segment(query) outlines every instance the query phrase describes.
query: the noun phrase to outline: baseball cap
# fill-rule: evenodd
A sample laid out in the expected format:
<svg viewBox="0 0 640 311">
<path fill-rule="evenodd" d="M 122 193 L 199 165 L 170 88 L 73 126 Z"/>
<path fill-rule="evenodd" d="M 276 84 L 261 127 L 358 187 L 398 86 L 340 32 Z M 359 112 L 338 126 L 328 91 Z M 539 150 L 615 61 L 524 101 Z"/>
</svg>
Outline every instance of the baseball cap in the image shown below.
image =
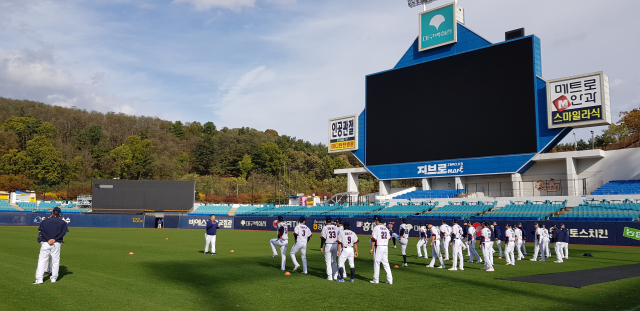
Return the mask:
<svg viewBox="0 0 640 311">
<path fill-rule="evenodd" d="M 302 215 L 299 219 L 299 223 L 300 222 L 306 221 L 306 218 L 303 216 Z"/>
<path fill-rule="evenodd" d="M 346 220 L 343 224 L 344 227 L 350 227 L 350 223 L 347 221 Z"/>
<path fill-rule="evenodd" d="M 521 226 L 522 224 L 523 223 L 518 223 L 518 226 Z"/>
<path fill-rule="evenodd" d="M 278 222 L 279 221 L 283 221 L 284 220 L 283 215 L 282 217 L 281 215 L 277 217 Z"/>
<path fill-rule="evenodd" d="M 56 214 L 60 214 L 61 213 L 61 209 L 58 207 L 54 207 L 52 211 L 52 213 Z"/>
<path fill-rule="evenodd" d="M 424 223 L 419 223 L 420 228 L 422 226 L 424 226 Z"/>
<path fill-rule="evenodd" d="M 560 225 L 561 227 L 566 225 L 562 223 Z"/>
<path fill-rule="evenodd" d="M 506 224 L 505 227 L 510 227 L 510 225 L 508 224 Z"/>
<path fill-rule="evenodd" d="M 454 218 L 452 221 L 452 222 L 457 224 L 458 222 L 458 220 Z"/>
<path fill-rule="evenodd" d="M 379 215 L 374 215 L 373 219 L 378 221 L 381 222 L 383 221 L 383 218 Z"/>
<path fill-rule="evenodd" d="M 429 225 L 433 225 L 429 222 L 425 224 L 428 226 Z"/>
<path fill-rule="evenodd" d="M 441 222 L 445 223 L 446 221 L 443 219 L 441 219 Z"/>
<path fill-rule="evenodd" d="M 400 221 L 404 223 L 405 221 L 406 223 L 406 219 L 404 218 L 400 218 Z"/>
<path fill-rule="evenodd" d="M 534 225 L 538 225 L 540 224 L 536 222 L 535 224 L 534 222 Z"/>
<path fill-rule="evenodd" d="M 337 218 L 336 221 L 338 223 L 343 223 L 341 218 Z"/>
<path fill-rule="evenodd" d="M 332 221 L 332 220 L 331 216 L 326 216 L 325 220 L 328 222 Z"/>
</svg>

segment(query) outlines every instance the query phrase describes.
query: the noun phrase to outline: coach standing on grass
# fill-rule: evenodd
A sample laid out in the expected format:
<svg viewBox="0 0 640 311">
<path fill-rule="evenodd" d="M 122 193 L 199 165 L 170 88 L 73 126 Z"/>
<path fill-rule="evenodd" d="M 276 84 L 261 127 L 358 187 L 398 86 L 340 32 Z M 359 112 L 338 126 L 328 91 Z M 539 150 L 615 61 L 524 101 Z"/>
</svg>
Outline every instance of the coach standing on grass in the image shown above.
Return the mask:
<svg viewBox="0 0 640 311">
<path fill-rule="evenodd" d="M 67 223 L 60 218 L 61 210 L 59 207 L 55 207 L 52 211 L 52 217 L 45 219 L 40 223 L 38 241 L 41 245 L 37 269 L 36 272 L 36 279 L 32 284 L 42 284 L 44 274 L 47 264 L 48 259 L 51 257 L 52 264 L 50 281 L 54 283 L 57 281 L 60 263 L 60 250 L 64 235 L 68 232 Z"/>
<path fill-rule="evenodd" d="M 219 224 L 215 221 L 216 216 L 212 214 L 211 216 L 210 214 L 210 218 L 211 219 L 206 222 L 206 235 L 205 233 L 206 243 L 204 251 L 205 256 L 208 253 L 209 245 L 211 245 L 211 253 L 212 255 L 216 255 L 216 237 L 217 229 L 219 228 Z"/>
</svg>

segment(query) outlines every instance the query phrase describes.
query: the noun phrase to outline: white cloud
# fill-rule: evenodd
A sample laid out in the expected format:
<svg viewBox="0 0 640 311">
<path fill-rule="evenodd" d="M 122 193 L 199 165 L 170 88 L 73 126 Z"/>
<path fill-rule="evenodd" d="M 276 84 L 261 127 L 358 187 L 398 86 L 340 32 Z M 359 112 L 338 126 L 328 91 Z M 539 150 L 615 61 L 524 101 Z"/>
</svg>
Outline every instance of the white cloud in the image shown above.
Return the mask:
<svg viewBox="0 0 640 311">
<path fill-rule="evenodd" d="M 255 0 L 174 0 L 173 3 L 189 3 L 194 5 L 196 11 L 207 11 L 213 8 L 224 8 L 236 11 L 240 10 L 244 7 L 254 7 L 255 3 Z"/>
<path fill-rule="evenodd" d="M 149 9 L 154 9 L 157 7 L 153 4 L 149 3 L 144 3 L 139 5 L 139 8 L 144 9 L 151 10 Z"/>
</svg>

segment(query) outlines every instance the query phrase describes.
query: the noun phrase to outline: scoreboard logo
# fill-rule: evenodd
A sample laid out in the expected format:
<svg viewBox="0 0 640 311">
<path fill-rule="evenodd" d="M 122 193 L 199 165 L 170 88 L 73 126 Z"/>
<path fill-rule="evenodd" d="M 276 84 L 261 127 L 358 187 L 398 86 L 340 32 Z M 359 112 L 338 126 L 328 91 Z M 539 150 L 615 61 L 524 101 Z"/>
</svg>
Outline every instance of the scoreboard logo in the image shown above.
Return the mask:
<svg viewBox="0 0 640 311">
<path fill-rule="evenodd" d="M 427 11 L 420 13 L 419 18 L 419 39 L 419 51 L 424 51 L 457 42 L 457 23 L 456 10 L 459 8 L 455 2 Z"/>
<path fill-rule="evenodd" d="M 332 153 L 354 151 L 358 149 L 358 133 L 357 114 L 349 116 L 331 119 L 329 121 L 328 135 L 329 143 L 328 152 Z"/>
</svg>

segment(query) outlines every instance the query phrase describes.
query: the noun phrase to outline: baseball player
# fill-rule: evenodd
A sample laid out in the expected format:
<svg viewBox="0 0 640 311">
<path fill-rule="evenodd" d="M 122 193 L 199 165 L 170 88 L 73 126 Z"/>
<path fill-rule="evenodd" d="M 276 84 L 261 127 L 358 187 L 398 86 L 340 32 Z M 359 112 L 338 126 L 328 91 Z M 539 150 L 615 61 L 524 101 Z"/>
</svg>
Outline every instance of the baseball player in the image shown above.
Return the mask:
<svg viewBox="0 0 640 311">
<path fill-rule="evenodd" d="M 502 259 L 503 255 L 503 251 L 501 245 L 502 232 L 497 223 L 498 222 L 493 222 L 494 238 L 499 250 L 499 259 Z"/>
<path fill-rule="evenodd" d="M 307 244 L 311 237 L 312 233 L 310 229 L 306 226 L 306 218 L 303 216 L 299 218 L 299 223 L 294 229 L 294 235 L 295 243 L 291 250 L 290 254 L 294 267 L 293 271 L 296 271 L 300 266 L 297 261 L 295 254 L 300 251 L 301 254 L 301 258 L 303 265 L 303 274 L 307 274 L 307 263 L 306 256 Z"/>
<path fill-rule="evenodd" d="M 371 238 L 372 242 L 371 247 L 370 254 L 374 254 L 374 273 L 373 280 L 369 283 L 379 284 L 380 264 L 382 264 L 385 270 L 387 278 L 387 284 L 391 285 L 394 282 L 388 260 L 388 243 L 391 238 L 391 235 L 389 231 L 382 223 L 383 220 L 381 216 L 375 214 L 374 219 L 376 225 L 373 229 Z M 375 254 L 373 253 L 375 248 Z"/>
<path fill-rule="evenodd" d="M 543 262 L 546 260 L 544 259 L 551 256 L 546 256 L 546 254 L 549 250 L 548 251 L 549 245 L 549 233 L 544 224 L 543 224 L 541 229 L 540 240 L 538 241 L 539 245 L 540 254 Z M 534 256 L 535 259 L 538 256 Z"/>
<path fill-rule="evenodd" d="M 465 250 L 466 248 L 467 253 L 466 257 L 471 257 L 471 250 L 469 246 L 470 245 L 470 241 L 468 239 L 466 232 L 468 228 L 468 221 L 463 221 L 463 224 L 461 228 L 462 228 L 465 233 L 463 240 L 463 250 Z"/>
<path fill-rule="evenodd" d="M 424 258 L 428 260 L 427 243 L 427 239 L 428 235 L 426 225 L 425 227 L 423 223 L 419 223 L 419 237 L 420 239 L 417 244 L 417 248 L 418 258 L 422 258 L 421 247 L 424 251 Z"/>
<path fill-rule="evenodd" d="M 468 224 L 467 234 L 467 238 L 469 243 L 470 257 L 469 263 L 473 263 L 473 258 L 476 257 L 477 259 L 476 263 L 481 263 L 483 262 L 476 249 L 476 230 L 472 223 L 470 221 Z"/>
<path fill-rule="evenodd" d="M 336 221 L 336 226 L 338 230 L 338 237 L 342 231 L 343 229 L 344 231 L 343 222 L 341 218 L 337 218 Z"/>
<path fill-rule="evenodd" d="M 555 225 L 554 225 L 552 234 L 553 234 L 554 249 L 557 257 L 556 261 L 553 262 L 558 263 L 562 263 L 563 261 L 563 255 L 562 244 L 565 238 L 564 236 L 564 232 Z"/>
<path fill-rule="evenodd" d="M 458 226 L 458 222 L 455 218 L 453 221 L 452 233 L 453 239 L 453 249 L 452 247 L 453 255 L 453 266 L 450 270 L 454 271 L 459 269 L 460 270 L 464 270 L 464 258 L 462 252 L 463 243 L 462 240 L 463 235 L 464 235 L 462 227 Z M 460 268 L 457 267 L 457 261 L 459 260 Z"/>
<path fill-rule="evenodd" d="M 441 233 L 442 238 L 442 242 L 441 246 L 444 252 L 445 257 L 444 260 L 449 260 L 449 245 L 451 241 L 451 231 L 452 231 L 450 226 L 446 224 L 445 220 L 441 220 L 442 224 L 439 228 Z"/>
<path fill-rule="evenodd" d="M 516 239 L 516 247 L 518 254 L 518 259 L 516 260 L 520 260 L 524 259 L 524 255 L 522 254 L 521 249 L 523 245 L 523 233 L 519 226 L 514 226 L 515 229 L 514 232 Z"/>
<path fill-rule="evenodd" d="M 518 225 L 518 229 L 520 229 L 522 233 L 522 245 L 521 243 L 522 248 L 522 252 L 524 255 L 528 255 L 526 249 L 526 237 L 527 237 L 525 229 L 522 227 L 522 223 L 519 223 Z M 524 256 L 523 257 L 524 259 Z"/>
<path fill-rule="evenodd" d="M 399 241 L 401 245 L 401 250 L 403 257 L 403 266 L 407 268 L 406 254 L 406 250 L 408 243 L 409 232 L 410 228 L 409 227 L 406 223 L 406 219 L 402 218 L 401 220 L 400 218 L 401 223 L 400 228 L 400 232 L 399 234 L 393 233 L 392 235 L 393 239 Z M 395 249 L 395 244 L 394 247 Z"/>
<path fill-rule="evenodd" d="M 562 244 L 563 256 L 564 259 L 568 259 L 568 254 L 569 254 L 568 250 L 569 240 L 570 237 L 567 229 L 564 224 L 561 224 L 561 229 L 564 233 L 564 240 Z"/>
<path fill-rule="evenodd" d="M 208 252 L 210 244 L 211 246 L 211 253 L 212 255 L 216 255 L 216 237 L 217 229 L 219 228 L 219 224 L 215 221 L 216 216 L 212 214 L 211 216 L 210 214 L 210 218 L 211 219 L 206 222 L 206 230 L 205 237 L 206 243 L 204 251 L 205 256 Z"/>
<path fill-rule="evenodd" d="M 543 224 L 543 230 L 546 231 L 547 237 L 547 241 L 546 239 L 547 246 L 545 250 L 546 257 L 549 258 L 551 257 L 550 246 L 549 248 L 550 235 L 549 230 L 545 227 L 547 226 Z"/>
<path fill-rule="evenodd" d="M 441 255 L 440 250 L 440 233 L 441 231 L 430 223 L 428 223 L 427 226 L 431 235 L 432 258 L 431 263 L 425 267 L 434 268 L 436 258 L 438 258 L 440 262 L 440 269 L 446 268 Z"/>
<path fill-rule="evenodd" d="M 321 251 L 324 255 L 326 264 L 327 280 L 334 281 L 332 280 L 337 279 L 337 275 L 338 271 L 336 259 L 337 253 L 337 249 L 338 227 L 332 224 L 332 220 L 331 216 L 326 216 L 326 224 L 323 228 L 321 235 Z"/>
<path fill-rule="evenodd" d="M 60 218 L 61 210 L 58 206 L 52 209 L 52 217 L 46 219 L 41 222 L 38 231 L 39 229 L 38 241 L 41 245 L 37 268 L 33 284 L 43 284 L 44 272 L 48 265 L 47 262 L 51 257 L 51 271 L 50 282 L 55 283 L 59 275 L 60 255 L 61 245 L 63 242 L 63 238 L 69 230 L 68 231 L 67 223 Z"/>
<path fill-rule="evenodd" d="M 529 260 L 533 261 L 536 261 L 540 250 L 540 244 L 542 232 L 542 229 L 538 223 L 533 224 L 535 228 L 534 237 L 535 235 L 534 244 L 534 254 L 532 259 Z"/>
<path fill-rule="evenodd" d="M 493 253 L 494 253 L 492 237 L 492 231 L 489 227 L 489 223 L 483 223 L 483 228 L 481 231 L 481 236 L 483 240 L 482 246 L 483 254 L 485 261 L 485 265 L 484 270 L 490 272 L 494 272 L 493 265 Z"/>
<path fill-rule="evenodd" d="M 506 229 L 505 234 L 506 242 L 505 249 L 506 265 L 515 265 L 514 255 L 514 251 L 516 239 L 516 235 L 514 231 L 508 223 L 505 227 Z"/>
<path fill-rule="evenodd" d="M 353 283 L 354 281 L 355 272 L 354 257 L 358 256 L 357 244 L 359 240 L 356 234 L 350 230 L 350 226 L 349 222 L 344 222 L 343 229 L 340 233 L 338 240 L 338 249 L 337 253 L 339 258 L 338 263 L 339 271 L 338 275 L 341 277 L 336 282 L 344 282 L 345 268 L 345 261 L 349 261 L 350 268 L 351 272 L 351 277 L 349 281 Z"/>
<path fill-rule="evenodd" d="M 286 259 L 286 252 L 288 245 L 288 227 L 284 220 L 283 216 L 278 216 L 277 221 L 277 231 L 278 237 L 270 240 L 271 249 L 273 253 L 272 258 L 278 256 L 275 245 L 280 247 L 281 255 L 282 259 L 281 260 L 281 270 L 285 271 Z"/>
</svg>

